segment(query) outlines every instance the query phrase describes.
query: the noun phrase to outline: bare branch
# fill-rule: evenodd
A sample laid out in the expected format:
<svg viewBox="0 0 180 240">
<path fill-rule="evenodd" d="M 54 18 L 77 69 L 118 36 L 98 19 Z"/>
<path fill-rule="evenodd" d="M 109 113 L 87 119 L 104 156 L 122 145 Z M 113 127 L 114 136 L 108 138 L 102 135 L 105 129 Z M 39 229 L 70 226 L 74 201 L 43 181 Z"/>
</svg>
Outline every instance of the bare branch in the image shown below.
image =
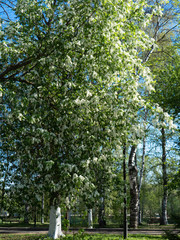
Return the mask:
<svg viewBox="0 0 180 240">
<path fill-rule="evenodd" d="M 176 24 L 176 25 L 167 31 L 161 38 L 156 41 L 159 42 L 163 39 L 164 39 L 165 36 L 171 31 L 176 28 L 179 24 Z"/>
<path fill-rule="evenodd" d="M 7 7 L 12 9 L 13 7 L 14 6 L 16 6 L 10 1 L 9 1 L 13 6 L 11 6 L 5 2 L 0 1 L 1 7 L 2 5 L 3 4 L 7 6 Z"/>
<path fill-rule="evenodd" d="M 11 20 L 8 13 L 5 8 L 4 8 L 2 4 L 0 4 L 0 5 L 4 11 L 9 21 L 11 21 Z"/>
</svg>

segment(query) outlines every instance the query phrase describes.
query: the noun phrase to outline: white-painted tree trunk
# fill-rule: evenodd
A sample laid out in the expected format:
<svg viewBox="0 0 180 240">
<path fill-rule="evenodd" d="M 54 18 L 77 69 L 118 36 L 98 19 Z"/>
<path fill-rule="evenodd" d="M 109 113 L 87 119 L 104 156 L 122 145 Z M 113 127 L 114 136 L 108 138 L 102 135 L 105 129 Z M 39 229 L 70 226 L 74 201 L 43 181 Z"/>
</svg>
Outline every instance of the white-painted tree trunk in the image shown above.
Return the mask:
<svg viewBox="0 0 180 240">
<path fill-rule="evenodd" d="M 93 228 L 93 218 L 92 209 L 89 209 L 88 212 L 88 228 L 91 229 Z"/>
<path fill-rule="evenodd" d="M 48 235 L 54 239 L 58 239 L 60 236 L 64 236 L 63 231 L 62 233 L 61 222 L 61 211 L 60 207 L 51 206 L 50 211 L 50 219 L 49 230 Z"/>
</svg>

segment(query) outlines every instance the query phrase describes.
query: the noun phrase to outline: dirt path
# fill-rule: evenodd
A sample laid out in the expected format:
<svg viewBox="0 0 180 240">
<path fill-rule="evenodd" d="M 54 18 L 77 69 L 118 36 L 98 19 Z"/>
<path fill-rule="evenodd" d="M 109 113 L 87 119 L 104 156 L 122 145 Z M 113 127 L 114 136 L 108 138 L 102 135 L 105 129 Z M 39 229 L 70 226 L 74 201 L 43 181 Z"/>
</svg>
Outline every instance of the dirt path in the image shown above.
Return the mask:
<svg viewBox="0 0 180 240">
<path fill-rule="evenodd" d="M 20 227 L 22 228 L 12 227 L 0 227 L 0 234 L 46 234 L 48 233 L 48 229 L 36 228 Z M 92 234 L 100 233 L 101 234 L 123 234 L 123 229 L 119 228 L 101 228 L 99 229 L 85 229 L 85 233 Z M 140 234 L 157 235 L 161 235 L 165 232 L 163 230 L 155 229 L 143 229 L 131 230 L 131 229 L 127 232 L 130 234 Z M 79 231 L 76 229 L 72 229 L 66 233 L 70 234 L 76 233 Z M 172 230 L 175 232 L 177 232 L 177 230 Z"/>
</svg>

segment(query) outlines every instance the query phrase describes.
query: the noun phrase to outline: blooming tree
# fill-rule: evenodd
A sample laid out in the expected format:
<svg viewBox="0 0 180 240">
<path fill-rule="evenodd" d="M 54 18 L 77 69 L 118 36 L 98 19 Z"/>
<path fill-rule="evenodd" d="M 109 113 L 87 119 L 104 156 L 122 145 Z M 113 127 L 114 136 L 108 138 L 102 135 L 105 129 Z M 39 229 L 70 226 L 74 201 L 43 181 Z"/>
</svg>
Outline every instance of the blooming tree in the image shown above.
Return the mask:
<svg viewBox="0 0 180 240">
<path fill-rule="evenodd" d="M 87 0 L 86 2 L 75 0 L 71 1 L 51 0 L 18 0 L 15 8 L 16 20 L 5 23 L 1 21 L 0 49 L 1 53 L 0 62 L 0 82 L 2 86 L 3 101 L 7 108 L 2 127 L 5 121 L 11 128 L 10 133 L 14 143 L 14 163 L 17 167 L 17 173 L 23 177 L 20 188 L 28 184 L 33 184 L 37 186 L 38 191 L 48 191 L 51 205 L 49 235 L 55 239 L 62 235 L 59 207 L 63 200 L 72 193 L 78 193 L 79 189 L 92 198 L 97 195 L 92 179 L 94 166 L 100 166 L 106 163 L 106 167 L 111 165 L 112 154 L 116 147 L 122 144 L 124 137 L 130 131 L 137 134 L 141 133 L 136 125 L 136 115 L 139 108 L 146 105 L 138 90 L 142 87 L 148 90 L 152 90 L 152 82 L 148 68 L 143 67 L 139 54 L 138 49 L 149 49 L 152 45 L 152 41 L 139 26 L 145 25 L 149 22 L 151 15 L 144 13 L 145 0 L 134 1 L 130 0 Z M 144 79 L 143 83 L 138 80 L 140 76 Z"/>
</svg>

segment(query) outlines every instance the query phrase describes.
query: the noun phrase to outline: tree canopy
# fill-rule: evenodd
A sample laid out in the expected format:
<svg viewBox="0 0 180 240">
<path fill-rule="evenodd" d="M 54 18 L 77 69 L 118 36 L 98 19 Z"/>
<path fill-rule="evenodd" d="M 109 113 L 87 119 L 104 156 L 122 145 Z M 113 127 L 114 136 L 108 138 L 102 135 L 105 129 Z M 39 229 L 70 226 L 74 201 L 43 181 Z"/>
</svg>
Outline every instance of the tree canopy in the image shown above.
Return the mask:
<svg viewBox="0 0 180 240">
<path fill-rule="evenodd" d="M 153 110 L 152 103 L 144 94 L 153 90 L 153 79 L 148 67 L 144 66 L 143 51 L 149 56 L 155 41 L 144 30 L 151 18 L 161 12 L 159 6 L 151 6 L 151 14 L 147 10 L 149 6 L 146 0 L 112 0 L 89 0 L 85 2 L 77 0 L 69 1 L 53 0 L 18 0 L 14 7 L 14 15 L 12 21 L 7 14 L 2 2 L 0 2 L 6 16 L 6 21 L 3 16 L 0 22 L 0 81 L 2 94 L 1 99 L 1 151 L 11 151 L 9 161 L 13 171 L 13 185 L 20 189 L 31 185 L 37 194 L 47 191 L 52 205 L 56 207 L 67 197 L 71 194 L 81 194 L 92 200 L 99 194 L 94 179 L 97 169 L 102 169 L 110 175 L 116 156 L 115 152 L 128 141 L 132 144 L 142 137 L 143 130 L 138 117 L 141 110 L 146 108 Z M 52 237 L 56 238 L 55 232 Z"/>
</svg>

